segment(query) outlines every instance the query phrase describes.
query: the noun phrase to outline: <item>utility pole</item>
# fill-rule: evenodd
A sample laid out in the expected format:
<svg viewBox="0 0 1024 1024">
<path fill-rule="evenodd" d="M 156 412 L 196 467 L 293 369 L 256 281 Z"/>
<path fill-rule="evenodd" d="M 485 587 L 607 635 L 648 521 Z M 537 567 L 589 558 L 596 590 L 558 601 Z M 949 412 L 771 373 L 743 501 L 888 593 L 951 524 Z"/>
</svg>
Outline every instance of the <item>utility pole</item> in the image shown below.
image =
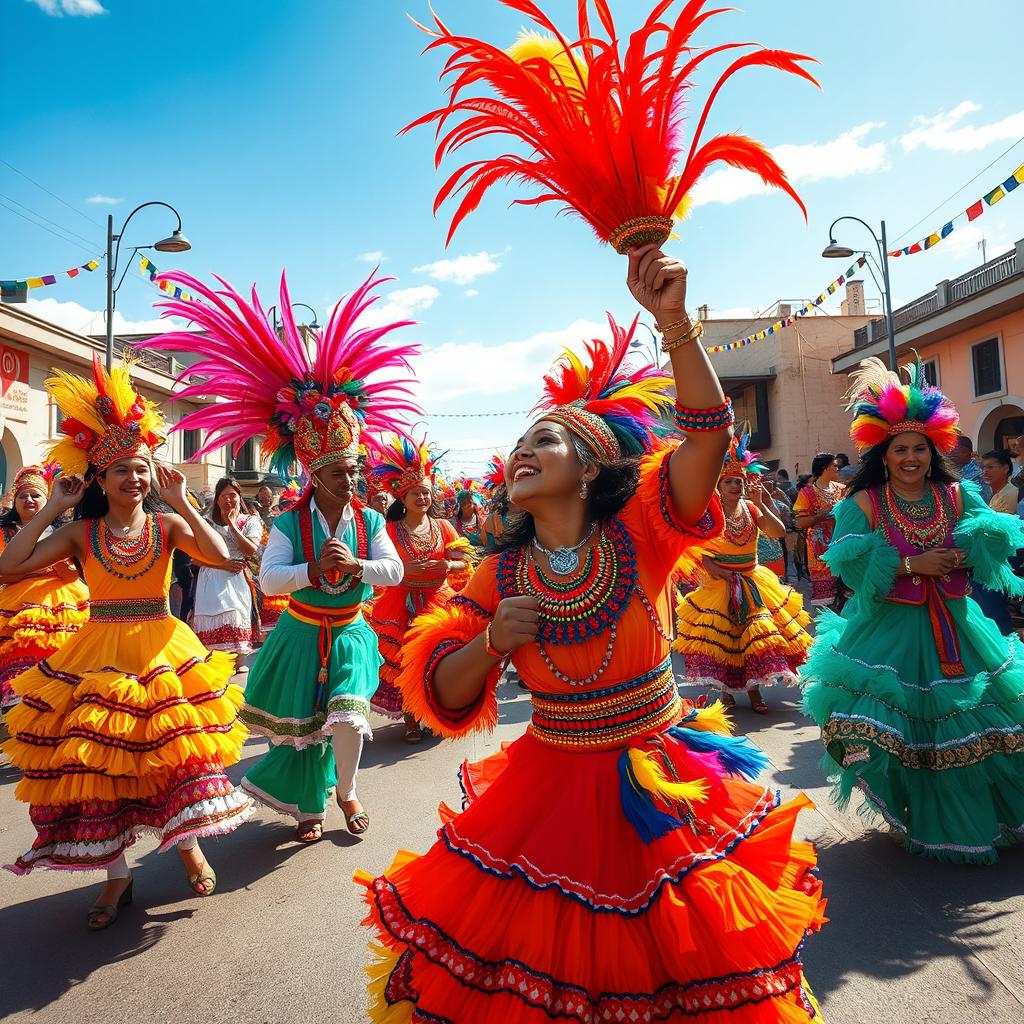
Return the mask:
<svg viewBox="0 0 1024 1024">
<path fill-rule="evenodd" d="M 986 248 L 986 240 L 983 235 L 980 241 L 979 241 L 977 246 L 980 250 L 982 254 L 982 262 L 983 266 L 987 261 Z"/>
</svg>

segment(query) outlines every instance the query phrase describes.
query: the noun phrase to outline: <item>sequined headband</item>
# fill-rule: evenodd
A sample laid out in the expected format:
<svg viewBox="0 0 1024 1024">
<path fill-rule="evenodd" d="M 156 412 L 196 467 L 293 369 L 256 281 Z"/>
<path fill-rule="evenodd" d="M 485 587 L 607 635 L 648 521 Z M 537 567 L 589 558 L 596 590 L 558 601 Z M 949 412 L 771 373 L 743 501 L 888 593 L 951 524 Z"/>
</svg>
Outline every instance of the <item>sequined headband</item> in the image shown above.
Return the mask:
<svg viewBox="0 0 1024 1024">
<path fill-rule="evenodd" d="M 621 448 L 613 432 L 601 417 L 573 405 L 565 405 L 544 413 L 542 419 L 553 420 L 561 424 L 591 452 L 599 462 L 613 462 L 621 458 Z"/>
</svg>

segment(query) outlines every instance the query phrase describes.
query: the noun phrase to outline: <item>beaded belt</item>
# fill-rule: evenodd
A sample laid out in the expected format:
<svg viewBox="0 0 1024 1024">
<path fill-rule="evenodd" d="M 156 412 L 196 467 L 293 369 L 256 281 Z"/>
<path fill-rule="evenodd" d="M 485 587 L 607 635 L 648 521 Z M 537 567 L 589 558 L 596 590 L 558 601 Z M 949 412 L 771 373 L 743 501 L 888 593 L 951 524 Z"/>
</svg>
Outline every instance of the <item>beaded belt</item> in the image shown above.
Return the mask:
<svg viewBox="0 0 1024 1024">
<path fill-rule="evenodd" d="M 99 601 L 95 600 L 90 602 L 90 622 L 137 622 L 167 619 L 170 615 L 169 600 L 165 597 L 144 598 L 140 597 Z"/>
<path fill-rule="evenodd" d="M 608 749 L 625 746 L 631 739 L 647 735 L 679 720 L 681 713 L 681 704 L 676 688 L 670 661 L 666 661 L 644 675 L 609 688 L 569 694 L 533 694 L 533 717 L 528 730 L 534 737 L 548 745 L 565 748 Z"/>
</svg>

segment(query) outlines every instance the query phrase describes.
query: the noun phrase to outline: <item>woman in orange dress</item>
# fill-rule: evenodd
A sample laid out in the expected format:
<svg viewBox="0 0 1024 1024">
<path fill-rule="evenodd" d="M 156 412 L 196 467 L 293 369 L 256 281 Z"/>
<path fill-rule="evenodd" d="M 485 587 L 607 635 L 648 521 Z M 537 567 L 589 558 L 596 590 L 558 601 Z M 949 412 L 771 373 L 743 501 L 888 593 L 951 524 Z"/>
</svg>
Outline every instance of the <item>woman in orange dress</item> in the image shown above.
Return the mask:
<svg viewBox="0 0 1024 1024">
<path fill-rule="evenodd" d="M 17 701 L 11 683 L 14 678 L 56 651 L 81 628 L 88 617 L 88 592 L 73 563 L 62 561 L 30 574 L 0 577 L 0 710 L 5 711 Z M 0 550 L 45 506 L 57 466 L 50 464 L 46 466 L 26 466 L 16 475 L 12 490 L 13 500 L 11 510 L 0 517 Z"/>
<path fill-rule="evenodd" d="M 844 488 L 838 481 L 834 454 L 820 452 L 812 461 L 812 480 L 799 490 L 793 508 L 797 528 L 806 532 L 807 563 L 812 585 L 811 607 L 827 607 L 835 601 L 837 582 L 822 557 L 827 550 L 834 530 L 833 507 L 843 497 Z"/>
<path fill-rule="evenodd" d="M 704 577 L 697 588 L 681 597 L 677 609 L 677 639 L 673 647 L 684 655 L 686 683 L 719 689 L 727 707 L 735 706 L 735 693 L 747 691 L 753 711 L 764 715 L 768 710 L 759 688 L 765 684 L 796 685 L 798 667 L 805 661 L 813 639 L 804 628 L 809 621 L 800 593 L 782 583 L 771 569 L 758 563 L 757 545 L 760 532 L 779 539 L 785 535 L 785 527 L 771 509 L 771 500 L 760 482 L 764 469 L 742 439 L 735 439 L 726 458 L 718 488 L 725 514 L 725 532 L 709 546 L 703 560 Z"/>
<path fill-rule="evenodd" d="M 493 727 L 497 718 L 496 683 L 510 658 L 532 691 L 533 717 L 526 735 L 478 765 L 463 765 L 464 811 L 443 810 L 439 841 L 423 856 L 403 852 L 379 878 L 360 873 L 374 935 L 370 1017 L 379 1024 L 442 1021 L 458 1024 L 547 1024 L 551 1021 L 693 1021 L 697 1024 L 798 1024 L 816 1016 L 799 961 L 803 941 L 823 920 L 813 847 L 791 837 L 804 797 L 781 806 L 778 793 L 742 778 L 756 776 L 765 759 L 744 739 L 731 738 L 720 703 L 704 710 L 679 700 L 670 664 L 671 576 L 677 562 L 722 531 L 722 511 L 714 490 L 733 419 L 685 307 L 685 268 L 650 245 L 630 253 L 630 290 L 664 327 L 686 444 L 652 449 L 652 433 L 672 382 L 651 366 L 629 374 L 622 369 L 632 333 L 612 324 L 614 345 L 590 342 L 591 367 L 567 354 L 547 378 L 542 411 L 514 448 L 505 471 L 511 499 L 524 514 L 502 553 L 485 559 L 461 595 L 419 617 L 406 638 L 399 681 L 408 709 L 447 737 Z"/>
<path fill-rule="evenodd" d="M 106 373 L 97 359 L 92 382 L 58 372 L 46 385 L 65 417 L 52 455 L 65 469 L 45 507 L 13 538 L 0 556 L 0 574 L 29 573 L 71 557 L 82 565 L 91 600 L 89 622 L 57 652 L 14 680 L 21 702 L 7 715 L 12 738 L 3 748 L 23 774 L 14 795 L 29 805 L 37 840 L 9 869 L 20 875 L 39 867 L 67 870 L 107 869 L 107 884 L 87 916 L 90 930 L 106 929 L 132 897 L 132 880 L 124 854 L 141 833 L 156 833 L 162 851 L 177 847 L 191 888 L 199 896 L 213 895 L 217 878 L 198 846 L 198 838 L 231 832 L 251 813 L 251 801 L 228 780 L 224 768 L 238 761 L 247 731 L 236 717 L 243 695 L 230 681 L 235 656 L 206 650 L 187 626 L 169 613 L 172 550 L 179 547 L 198 560 L 218 563 L 228 556 L 222 540 L 187 501 L 183 474 L 162 466 L 152 471 L 153 452 L 163 441 L 163 423 L 155 407 L 136 393 L 125 366 Z M 42 534 L 57 515 L 76 507 L 76 521 L 43 538 Z M 151 494 L 155 476 L 173 513 L 156 512 Z"/>
<path fill-rule="evenodd" d="M 380 669 L 380 684 L 371 701 L 371 708 L 388 717 L 405 720 L 405 741 L 414 745 L 422 740 L 422 732 L 415 716 L 403 709 L 401 692 L 395 684 L 402 647 L 409 624 L 425 610 L 447 601 L 455 593 L 448 581 L 450 575 L 461 575 L 466 571 L 469 542 L 459 536 L 449 522 L 431 517 L 429 512 L 433 497 L 434 461 L 425 444 L 417 445 L 405 437 L 393 434 L 389 441 L 377 446 L 378 454 L 369 472 L 372 489 L 391 495 L 393 499 L 387 511 L 387 531 L 404 564 L 404 576 L 400 586 L 384 588 L 375 599 L 367 620 L 377 634 L 383 663 Z"/>
</svg>

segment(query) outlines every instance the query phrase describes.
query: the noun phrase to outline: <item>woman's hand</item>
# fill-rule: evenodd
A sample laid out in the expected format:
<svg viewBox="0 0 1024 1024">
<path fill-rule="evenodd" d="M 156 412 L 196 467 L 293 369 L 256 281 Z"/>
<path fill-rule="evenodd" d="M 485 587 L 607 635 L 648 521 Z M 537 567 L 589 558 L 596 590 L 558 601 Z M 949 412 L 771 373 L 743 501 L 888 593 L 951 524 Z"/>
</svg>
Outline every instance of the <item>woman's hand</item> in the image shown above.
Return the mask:
<svg viewBox="0 0 1024 1024">
<path fill-rule="evenodd" d="M 909 562 L 913 575 L 938 576 L 947 576 L 963 566 L 964 560 L 964 552 L 956 548 L 946 548 L 941 547 L 930 549 L 918 555 L 910 556 Z"/>
<path fill-rule="evenodd" d="M 766 494 L 761 477 L 755 474 L 747 477 L 747 498 L 760 509 L 763 509 Z"/>
<path fill-rule="evenodd" d="M 173 467 L 163 464 L 156 464 L 156 473 L 160 496 L 174 511 L 181 513 L 188 504 L 186 493 L 186 481 L 184 475 L 178 470 Z"/>
<path fill-rule="evenodd" d="M 722 566 L 709 556 L 704 556 L 702 560 L 703 567 L 710 577 L 717 579 L 728 581 L 733 577 L 732 571 Z"/>
<path fill-rule="evenodd" d="M 86 488 L 84 479 L 77 474 L 67 476 L 61 475 L 56 478 L 51 494 L 46 503 L 46 507 L 53 513 L 52 518 L 78 505 L 82 499 Z"/>
<path fill-rule="evenodd" d="M 499 602 L 490 629 L 491 643 L 494 649 L 504 654 L 508 654 L 533 641 L 537 635 L 539 628 L 539 603 L 536 598 L 528 596 L 507 598 Z"/>
<path fill-rule="evenodd" d="M 687 285 L 687 269 L 680 260 L 666 255 L 654 244 L 630 250 L 628 257 L 627 285 L 636 302 L 653 315 L 656 323 L 665 326 L 685 316 L 685 304 Z"/>
<path fill-rule="evenodd" d="M 243 572 L 246 566 L 245 560 L 239 559 L 228 559 L 222 564 L 221 569 L 224 571 L 235 574 Z"/>
</svg>

